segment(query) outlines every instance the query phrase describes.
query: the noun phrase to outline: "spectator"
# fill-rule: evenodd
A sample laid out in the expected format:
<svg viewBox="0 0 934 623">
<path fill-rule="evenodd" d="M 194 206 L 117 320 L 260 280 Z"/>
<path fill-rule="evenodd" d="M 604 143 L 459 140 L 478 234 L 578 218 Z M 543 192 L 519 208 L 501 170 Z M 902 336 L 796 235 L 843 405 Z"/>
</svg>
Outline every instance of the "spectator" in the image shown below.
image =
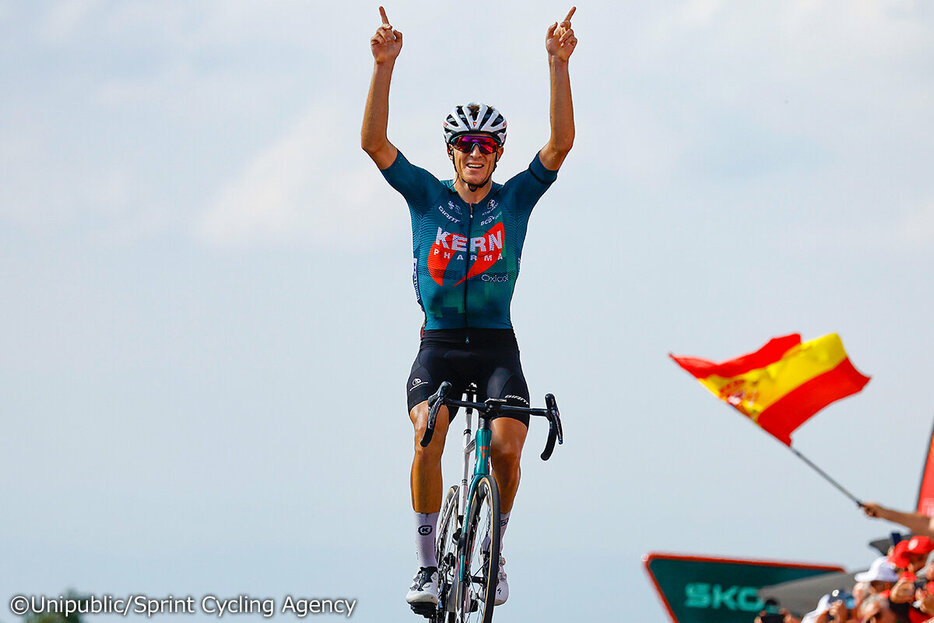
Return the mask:
<svg viewBox="0 0 934 623">
<path fill-rule="evenodd" d="M 934 612 L 934 600 L 928 591 L 928 583 L 934 571 L 931 567 L 924 568 L 923 564 L 931 550 L 934 549 L 934 542 L 925 537 L 914 537 L 907 541 L 901 541 L 894 549 L 891 555 L 895 562 L 896 566 L 904 570 L 897 583 L 893 586 L 889 598 L 894 611 L 910 623 L 926 623 Z"/>
<path fill-rule="evenodd" d="M 880 595 L 876 594 L 868 597 L 863 603 L 859 611 L 859 623 L 898 623 L 898 619 L 892 610 L 888 600 Z"/>
<path fill-rule="evenodd" d="M 867 570 L 853 576 L 856 581 L 851 592 L 841 588 L 823 596 L 815 609 L 799 619 L 784 609 L 779 612 L 783 617 L 782 623 L 934 623 L 934 564 L 926 566 L 928 558 L 934 550 L 934 536 L 934 520 L 926 516 L 892 511 L 874 503 L 863 504 L 867 515 L 896 521 L 915 531 L 926 533 L 902 540 L 889 550 L 889 554 L 875 559 Z M 763 612 L 755 619 L 755 623 L 770 623 L 778 619 Z"/>
<path fill-rule="evenodd" d="M 867 572 L 855 574 L 854 579 L 858 582 L 868 584 L 868 590 L 870 594 L 880 594 L 884 593 L 887 597 L 887 591 L 891 590 L 894 583 L 898 581 L 899 577 L 894 567 L 884 555 L 874 560 Z M 854 586 L 854 597 L 857 592 Z"/>
<path fill-rule="evenodd" d="M 893 549 L 889 556 L 890 562 L 898 569 L 904 572 L 903 576 L 914 582 L 915 576 L 926 565 L 928 556 L 934 549 L 934 541 L 927 536 L 915 536 L 907 540 L 900 541 Z"/>
<path fill-rule="evenodd" d="M 852 592 L 854 599 L 854 610 L 858 612 L 861 605 L 866 598 L 872 594 L 876 594 L 872 590 L 870 582 L 860 581 L 854 585 Z"/>
<path fill-rule="evenodd" d="M 860 623 L 855 616 L 855 602 L 852 594 L 839 588 L 822 597 L 818 603 L 817 608 L 806 615 L 801 619 L 801 623 L 855 623 Z"/>
<path fill-rule="evenodd" d="M 925 581 L 922 588 L 919 586 L 916 590 L 914 608 L 925 617 L 929 621 L 934 614 L 934 594 L 929 590 L 933 588 L 929 582 L 934 574 L 934 568 L 928 567 L 922 575 Z"/>
</svg>

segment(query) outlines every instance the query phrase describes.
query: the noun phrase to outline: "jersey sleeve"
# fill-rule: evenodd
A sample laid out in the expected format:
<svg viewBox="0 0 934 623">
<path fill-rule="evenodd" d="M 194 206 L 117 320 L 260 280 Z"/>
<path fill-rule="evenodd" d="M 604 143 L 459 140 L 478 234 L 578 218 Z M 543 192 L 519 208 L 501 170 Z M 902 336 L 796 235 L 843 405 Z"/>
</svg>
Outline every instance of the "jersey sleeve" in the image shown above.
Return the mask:
<svg viewBox="0 0 934 623">
<path fill-rule="evenodd" d="M 515 196 L 515 204 L 519 213 L 528 216 L 535 205 L 540 198 L 557 178 L 558 171 L 549 170 L 542 163 L 537 153 L 527 169 L 511 178 L 504 186 Z"/>
<path fill-rule="evenodd" d="M 410 208 L 415 212 L 421 214 L 426 210 L 430 197 L 442 186 L 441 182 L 426 170 L 411 164 L 404 156 L 401 151 L 398 151 L 396 158 L 390 166 L 380 171 L 388 183 L 404 197 Z"/>
</svg>

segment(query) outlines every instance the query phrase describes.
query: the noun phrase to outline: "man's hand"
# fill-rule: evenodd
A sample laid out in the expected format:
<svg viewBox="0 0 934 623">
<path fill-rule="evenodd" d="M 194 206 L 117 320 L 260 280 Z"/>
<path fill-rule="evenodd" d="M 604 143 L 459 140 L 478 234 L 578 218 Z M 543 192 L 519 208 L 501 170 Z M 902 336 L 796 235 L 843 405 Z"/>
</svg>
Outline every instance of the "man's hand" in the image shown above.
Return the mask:
<svg viewBox="0 0 934 623">
<path fill-rule="evenodd" d="M 395 60 L 401 51 L 402 43 L 402 34 L 391 27 L 384 7 L 379 7 L 382 23 L 371 40 L 371 50 L 375 60 L 372 78 L 367 96 L 361 133 L 361 146 L 381 170 L 390 166 L 397 156 L 397 149 L 389 142 L 387 135 L 390 82 Z"/>
<path fill-rule="evenodd" d="M 546 36 L 546 49 L 549 55 L 563 61 L 567 61 L 575 48 L 578 41 L 573 32 L 571 25 L 571 19 L 577 8 L 573 6 L 566 17 L 560 24 L 556 23 L 549 27 Z"/>
<path fill-rule="evenodd" d="M 915 593 L 914 582 L 903 579 L 900 579 L 893 587 L 890 592 L 889 598 L 892 603 L 905 603 L 911 601 Z"/>
<path fill-rule="evenodd" d="M 836 623 L 844 623 L 849 621 L 848 611 L 843 601 L 836 601 L 831 606 L 828 613 L 832 616 L 832 620 Z"/>
<path fill-rule="evenodd" d="M 871 502 L 866 502 L 861 504 L 861 508 L 868 517 L 879 518 L 882 509 L 881 505 Z"/>
<path fill-rule="evenodd" d="M 371 45 L 371 51 L 374 57 L 376 63 L 393 62 L 398 56 L 402 47 L 402 33 L 394 29 L 390 24 L 384 8 L 380 5 L 379 9 L 381 17 L 382 23 L 370 41 Z"/>
<path fill-rule="evenodd" d="M 920 589 L 916 591 L 915 600 L 920 602 L 918 610 L 928 615 L 934 615 L 934 595 Z"/>
</svg>

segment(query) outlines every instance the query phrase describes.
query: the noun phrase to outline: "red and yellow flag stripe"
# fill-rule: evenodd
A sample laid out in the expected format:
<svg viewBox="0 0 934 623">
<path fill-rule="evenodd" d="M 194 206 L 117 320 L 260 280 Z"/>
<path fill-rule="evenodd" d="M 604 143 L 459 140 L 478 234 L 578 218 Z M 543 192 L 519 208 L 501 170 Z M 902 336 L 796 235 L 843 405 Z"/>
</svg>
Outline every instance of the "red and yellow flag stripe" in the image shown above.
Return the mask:
<svg viewBox="0 0 934 623">
<path fill-rule="evenodd" d="M 869 380 L 852 365 L 837 334 L 830 334 L 817 339 L 802 343 L 798 333 L 773 339 L 756 352 L 720 363 L 695 358 L 670 356 L 683 368 L 694 376 L 716 396 L 734 407 L 761 427 L 787 445 L 791 445 L 791 433 L 819 410 L 831 403 L 861 390 Z"/>
</svg>

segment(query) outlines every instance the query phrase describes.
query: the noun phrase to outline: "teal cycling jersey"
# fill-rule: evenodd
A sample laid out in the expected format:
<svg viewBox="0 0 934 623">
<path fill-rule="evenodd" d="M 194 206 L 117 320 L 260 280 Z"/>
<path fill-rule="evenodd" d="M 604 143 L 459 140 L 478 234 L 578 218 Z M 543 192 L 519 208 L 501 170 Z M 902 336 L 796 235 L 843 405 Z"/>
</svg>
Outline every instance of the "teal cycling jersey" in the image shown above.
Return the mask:
<svg viewBox="0 0 934 623">
<path fill-rule="evenodd" d="M 413 278 L 417 299 L 425 315 L 425 329 L 490 328 L 511 329 L 510 306 L 520 266 L 521 254 L 530 215 L 535 204 L 557 177 L 557 171 L 547 170 L 536 154 L 529 167 L 502 184 L 493 183 L 490 191 L 480 203 L 472 204 L 463 201 L 455 190 L 453 180 L 440 181 L 428 171 L 413 165 L 399 152 L 395 161 L 381 173 L 392 187 L 402 194 L 409 206 L 412 228 L 414 265 Z"/>
</svg>

